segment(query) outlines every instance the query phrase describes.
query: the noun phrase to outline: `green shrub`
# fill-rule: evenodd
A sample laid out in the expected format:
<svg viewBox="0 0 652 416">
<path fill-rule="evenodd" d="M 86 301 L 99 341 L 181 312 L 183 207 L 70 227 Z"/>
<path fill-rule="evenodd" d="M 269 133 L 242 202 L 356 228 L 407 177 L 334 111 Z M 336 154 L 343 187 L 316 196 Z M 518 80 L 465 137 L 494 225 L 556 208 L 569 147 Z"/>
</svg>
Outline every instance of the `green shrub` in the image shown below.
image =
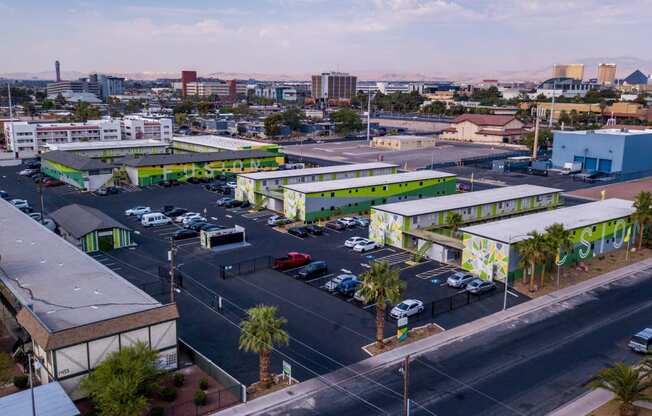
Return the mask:
<svg viewBox="0 0 652 416">
<path fill-rule="evenodd" d="M 196 406 L 201 406 L 205 405 L 207 400 L 207 396 L 205 392 L 201 389 L 199 389 L 195 391 L 194 395 L 193 400 Z"/>
<path fill-rule="evenodd" d="M 184 374 L 180 373 L 175 373 L 173 377 L 173 383 L 176 387 L 180 387 L 184 384 L 185 378 Z"/>
<path fill-rule="evenodd" d="M 162 407 L 156 406 L 151 409 L 149 413 L 149 416 L 164 416 L 164 410 Z"/>
<path fill-rule="evenodd" d="M 177 393 L 176 389 L 173 387 L 167 386 L 163 388 L 162 388 L 160 392 L 161 399 L 165 401 L 170 402 L 174 401 L 176 399 Z"/>
<path fill-rule="evenodd" d="M 202 390 L 207 390 L 208 388 L 208 381 L 205 379 L 201 379 L 199 382 L 199 388 Z"/>
<path fill-rule="evenodd" d="M 13 383 L 15 387 L 22 390 L 23 389 L 27 388 L 29 384 L 29 380 L 27 375 L 18 375 L 13 377 Z"/>
</svg>

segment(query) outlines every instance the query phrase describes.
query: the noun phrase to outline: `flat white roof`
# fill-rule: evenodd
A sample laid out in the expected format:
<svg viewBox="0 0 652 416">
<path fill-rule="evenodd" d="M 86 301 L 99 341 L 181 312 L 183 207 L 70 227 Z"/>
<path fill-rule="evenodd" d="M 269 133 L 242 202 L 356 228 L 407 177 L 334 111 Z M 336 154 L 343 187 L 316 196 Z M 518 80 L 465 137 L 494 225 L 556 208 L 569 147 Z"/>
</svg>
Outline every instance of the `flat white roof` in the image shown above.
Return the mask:
<svg viewBox="0 0 652 416">
<path fill-rule="evenodd" d="M 562 190 L 554 188 L 526 184 L 521 185 L 497 188 L 471 192 L 415 200 L 386 204 L 373 207 L 375 209 L 384 211 L 404 216 L 413 216 L 477 206 L 498 202 L 535 196 L 561 192 Z"/>
<path fill-rule="evenodd" d="M 284 185 L 281 187 L 303 193 L 323 192 L 344 189 L 405 182 L 419 180 L 432 179 L 450 177 L 454 177 L 457 175 L 445 172 L 426 170 L 417 171 L 384 175 L 363 177 L 328 181 L 306 183 L 300 184 Z"/>
<path fill-rule="evenodd" d="M 0 199 L 0 227 L 2 234 L 0 241 L 0 280 L 24 306 L 29 307 L 50 331 L 54 332 L 150 309 L 160 307 L 160 303 L 133 285 L 110 269 L 92 258 L 70 243 L 21 212 L 6 201 Z"/>
<path fill-rule="evenodd" d="M 388 163 L 376 162 L 371 163 L 363 163 L 331 166 L 312 168 L 271 171 L 240 174 L 239 176 L 245 177 L 249 179 L 260 180 L 264 180 L 295 177 L 326 174 L 346 172 L 352 172 L 372 169 L 376 169 L 398 167 L 398 165 Z"/>
<path fill-rule="evenodd" d="M 147 139 L 141 140 L 129 140 L 107 141 L 96 141 L 72 143 L 46 143 L 45 146 L 50 150 L 60 150 L 64 151 L 85 150 L 108 149 L 120 148 L 143 147 L 166 147 L 170 145 L 162 141 Z"/>
<path fill-rule="evenodd" d="M 625 136 L 647 134 L 652 134 L 652 128 L 642 130 L 634 129 L 621 129 L 617 128 L 615 129 L 609 129 L 589 130 L 567 131 L 555 131 L 555 133 L 559 133 L 579 135 L 601 134 L 608 135 Z"/>
<path fill-rule="evenodd" d="M 190 144 L 212 147 L 219 149 L 236 150 L 246 147 L 267 146 L 272 144 L 223 136 L 213 135 L 202 135 L 198 136 L 176 136 L 172 138 L 173 142 L 185 143 Z"/>
<path fill-rule="evenodd" d="M 533 231 L 544 232 L 545 228 L 555 223 L 562 223 L 566 229 L 575 229 L 631 215 L 635 210 L 631 201 L 613 198 L 554 210 L 546 211 L 468 227 L 460 228 L 465 232 L 505 243 L 514 243 L 527 238 L 526 234 Z"/>
</svg>

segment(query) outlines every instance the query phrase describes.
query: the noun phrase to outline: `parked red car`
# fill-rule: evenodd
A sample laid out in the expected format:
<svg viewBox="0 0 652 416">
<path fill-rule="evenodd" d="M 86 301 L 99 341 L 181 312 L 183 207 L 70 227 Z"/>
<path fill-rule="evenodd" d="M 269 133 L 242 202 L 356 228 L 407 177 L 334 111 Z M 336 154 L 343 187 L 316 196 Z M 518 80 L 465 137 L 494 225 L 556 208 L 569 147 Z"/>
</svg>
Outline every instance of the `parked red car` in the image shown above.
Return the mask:
<svg viewBox="0 0 652 416">
<path fill-rule="evenodd" d="M 43 186 L 46 187 L 55 187 L 64 185 L 64 182 L 59 180 L 53 179 L 47 179 L 43 181 Z"/>
<path fill-rule="evenodd" d="M 272 267 L 277 270 L 285 270 L 303 266 L 311 262 L 311 256 L 308 254 L 296 252 L 289 252 L 287 256 L 282 257 L 278 258 L 273 261 Z"/>
</svg>

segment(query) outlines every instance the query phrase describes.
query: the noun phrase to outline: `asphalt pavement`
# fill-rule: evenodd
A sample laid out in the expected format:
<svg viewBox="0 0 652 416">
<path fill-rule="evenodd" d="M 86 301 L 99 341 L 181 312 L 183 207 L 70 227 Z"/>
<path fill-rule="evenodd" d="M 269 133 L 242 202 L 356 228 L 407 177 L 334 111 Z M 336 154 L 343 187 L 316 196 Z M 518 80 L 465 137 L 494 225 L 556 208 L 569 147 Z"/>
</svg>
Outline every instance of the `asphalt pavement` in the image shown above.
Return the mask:
<svg viewBox="0 0 652 416">
<path fill-rule="evenodd" d="M 652 269 L 645 269 L 618 281 L 521 316 L 421 355 L 410 363 L 409 392 L 412 415 L 543 415 L 588 390 L 587 384 L 599 370 L 618 361 L 633 364 L 642 358 L 626 346 L 630 336 L 650 324 L 652 305 L 649 295 L 652 290 Z M 403 381 L 397 365 L 379 368 L 346 378 L 335 387 L 323 388 L 316 393 L 265 411 L 267 415 L 344 415 L 402 414 Z"/>
</svg>

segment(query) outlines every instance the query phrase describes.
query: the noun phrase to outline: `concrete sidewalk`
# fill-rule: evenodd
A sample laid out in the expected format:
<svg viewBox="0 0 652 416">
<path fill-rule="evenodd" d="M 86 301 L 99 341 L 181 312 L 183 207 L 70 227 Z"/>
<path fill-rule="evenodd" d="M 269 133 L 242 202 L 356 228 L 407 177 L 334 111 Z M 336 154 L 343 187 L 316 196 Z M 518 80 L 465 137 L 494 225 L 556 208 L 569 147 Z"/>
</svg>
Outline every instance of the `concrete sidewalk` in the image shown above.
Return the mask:
<svg viewBox="0 0 652 416">
<path fill-rule="evenodd" d="M 417 356 L 426 352 L 457 341 L 530 313 L 569 299 L 599 287 L 604 286 L 641 271 L 652 268 L 652 259 L 648 259 L 596 277 L 592 279 L 512 307 L 441 333 L 367 359 L 325 375 L 313 378 L 301 383 L 234 407 L 213 414 L 217 416 L 231 416 L 258 413 L 290 401 L 294 401 L 318 392 L 324 389 L 331 388 L 353 378 L 362 376 L 381 367 L 385 367 L 397 364 L 403 360 L 406 355 Z M 599 400 L 601 397 L 596 396 L 586 399 L 590 402 Z M 577 415 L 582 413 L 559 413 Z"/>
</svg>

